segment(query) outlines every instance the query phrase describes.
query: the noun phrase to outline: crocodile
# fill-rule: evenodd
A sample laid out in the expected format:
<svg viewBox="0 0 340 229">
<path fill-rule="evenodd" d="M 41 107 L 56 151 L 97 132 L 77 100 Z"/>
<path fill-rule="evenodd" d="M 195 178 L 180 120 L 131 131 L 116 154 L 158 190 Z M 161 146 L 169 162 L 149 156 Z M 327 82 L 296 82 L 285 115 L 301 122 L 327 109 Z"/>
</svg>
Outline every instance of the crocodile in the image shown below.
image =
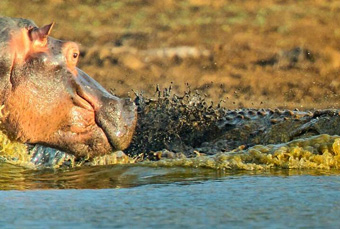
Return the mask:
<svg viewBox="0 0 340 229">
<path fill-rule="evenodd" d="M 297 109 L 292 110 L 278 109 L 256 109 L 246 108 L 231 110 L 223 107 L 219 104 L 216 106 L 207 103 L 205 97 L 196 92 L 194 93 L 189 90 L 182 97 L 171 94 L 170 89 L 166 89 L 162 92 L 159 92 L 156 99 L 145 98 L 142 94 L 138 94 L 135 102 L 138 107 L 138 112 L 139 120 L 137 124 L 136 133 L 129 148 L 127 150 L 130 154 L 143 153 L 146 158 L 157 159 L 154 155 L 155 152 L 165 149 L 170 152 L 179 153 L 183 156 L 190 157 L 197 156 L 197 154 L 215 154 L 221 152 L 226 152 L 234 150 L 238 148 L 246 149 L 255 145 L 262 145 L 286 143 L 298 139 L 302 139 L 324 134 L 333 135 L 340 135 L 340 110 L 335 109 L 313 110 L 301 111 Z"/>
</svg>

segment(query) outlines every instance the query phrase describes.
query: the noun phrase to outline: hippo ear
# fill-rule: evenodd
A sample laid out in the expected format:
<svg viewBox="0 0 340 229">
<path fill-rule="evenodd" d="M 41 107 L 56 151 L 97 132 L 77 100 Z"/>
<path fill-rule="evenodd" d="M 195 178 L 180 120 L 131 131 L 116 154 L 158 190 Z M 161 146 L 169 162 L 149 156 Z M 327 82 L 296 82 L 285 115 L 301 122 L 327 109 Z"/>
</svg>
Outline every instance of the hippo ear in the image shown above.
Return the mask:
<svg viewBox="0 0 340 229">
<path fill-rule="evenodd" d="M 46 46 L 47 42 L 47 38 L 51 31 L 54 25 L 54 21 L 53 23 L 44 26 L 40 28 L 35 28 L 37 27 L 31 28 L 29 30 L 29 34 L 30 38 L 33 43 L 34 46 L 39 46 L 41 47 Z"/>
</svg>

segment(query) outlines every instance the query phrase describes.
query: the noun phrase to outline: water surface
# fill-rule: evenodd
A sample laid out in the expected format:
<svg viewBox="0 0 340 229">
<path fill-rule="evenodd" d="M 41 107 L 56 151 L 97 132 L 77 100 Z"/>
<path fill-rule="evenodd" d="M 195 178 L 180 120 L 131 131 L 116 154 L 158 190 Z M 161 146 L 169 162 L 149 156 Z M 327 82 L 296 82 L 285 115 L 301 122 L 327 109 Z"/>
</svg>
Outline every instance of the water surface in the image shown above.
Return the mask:
<svg viewBox="0 0 340 229">
<path fill-rule="evenodd" d="M 157 168 L 142 166 L 120 165 L 88 167 L 66 170 L 31 170 L 2 163 L 0 167 L 0 201 L 1 216 L 0 221 L 0 227 L 78 227 L 85 228 L 94 227 L 98 228 L 113 227 L 136 228 L 155 227 L 165 228 L 172 227 L 196 228 L 217 227 L 274 227 L 278 228 L 295 227 L 338 227 L 340 223 L 340 207 L 339 203 L 340 195 L 340 179 L 338 170 L 285 170 L 257 171 L 230 171 L 226 172 L 206 169 L 173 167 L 169 168 Z"/>
</svg>

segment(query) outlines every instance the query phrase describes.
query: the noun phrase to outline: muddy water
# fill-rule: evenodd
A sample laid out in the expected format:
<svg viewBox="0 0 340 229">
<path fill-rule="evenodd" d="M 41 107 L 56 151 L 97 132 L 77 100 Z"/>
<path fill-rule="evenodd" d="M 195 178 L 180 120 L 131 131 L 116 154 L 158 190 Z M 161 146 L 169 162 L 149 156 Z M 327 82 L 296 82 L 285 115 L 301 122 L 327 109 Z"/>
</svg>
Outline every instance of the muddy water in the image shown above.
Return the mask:
<svg viewBox="0 0 340 229">
<path fill-rule="evenodd" d="M 122 165 L 102 166 L 72 169 L 66 171 L 46 170 L 32 170 L 3 163 L 0 166 L 0 227 L 33 227 L 37 228 L 56 227 L 115 227 L 134 228 L 157 227 L 185 227 L 189 228 L 200 227 L 269 227 L 273 226 L 277 228 L 290 227 L 316 227 L 339 226 L 340 207 L 338 203 L 340 187 L 340 173 L 336 170 L 290 170 L 286 169 L 263 171 L 226 171 L 197 168 L 170 167 L 154 167 L 130 165 Z"/>
</svg>

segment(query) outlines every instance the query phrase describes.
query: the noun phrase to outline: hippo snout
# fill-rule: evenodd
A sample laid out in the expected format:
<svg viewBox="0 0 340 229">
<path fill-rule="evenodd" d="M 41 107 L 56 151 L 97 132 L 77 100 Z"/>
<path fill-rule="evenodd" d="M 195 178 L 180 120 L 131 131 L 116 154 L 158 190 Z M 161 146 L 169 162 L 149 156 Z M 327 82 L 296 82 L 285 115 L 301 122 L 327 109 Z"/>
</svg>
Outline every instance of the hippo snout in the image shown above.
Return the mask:
<svg viewBox="0 0 340 229">
<path fill-rule="evenodd" d="M 95 119 L 96 123 L 104 132 L 113 150 L 122 150 L 128 147 L 129 143 L 131 142 L 137 121 L 137 112 L 136 105 L 129 99 L 119 98 L 109 93 L 99 84 L 85 73 L 78 68 L 78 75 L 75 82 L 78 84 L 78 88 L 77 93 L 83 98 L 92 106 L 95 113 Z"/>
<path fill-rule="evenodd" d="M 112 147 L 116 150 L 122 150 L 127 148 L 132 139 L 136 124 L 137 118 L 136 110 L 136 106 L 130 99 L 108 98 L 101 99 L 102 105 L 99 109 L 95 111 L 96 122 L 104 131 Z"/>
</svg>

